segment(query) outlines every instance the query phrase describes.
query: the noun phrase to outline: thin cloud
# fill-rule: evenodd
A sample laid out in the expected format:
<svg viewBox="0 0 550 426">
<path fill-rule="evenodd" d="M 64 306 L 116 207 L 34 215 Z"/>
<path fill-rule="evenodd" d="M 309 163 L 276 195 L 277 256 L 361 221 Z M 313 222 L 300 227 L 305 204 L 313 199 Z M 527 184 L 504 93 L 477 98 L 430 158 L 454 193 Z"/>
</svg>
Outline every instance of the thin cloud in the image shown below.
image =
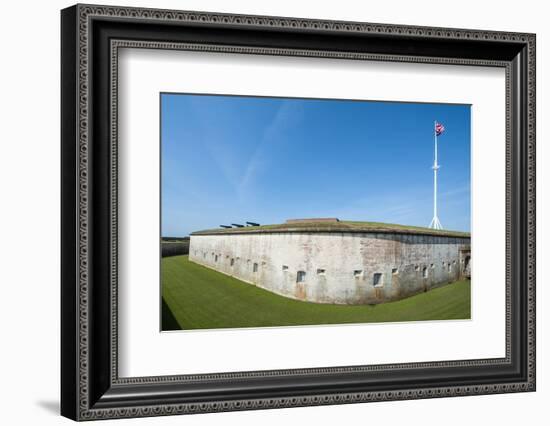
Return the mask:
<svg viewBox="0 0 550 426">
<path fill-rule="evenodd" d="M 384 194 L 378 194 L 358 199 L 346 206 L 332 211 L 330 215 L 341 219 L 373 221 L 401 223 L 410 225 L 427 226 L 425 222 L 431 219 L 432 206 L 433 200 L 431 191 L 426 191 L 426 188 L 409 188 L 405 191 L 395 192 Z M 449 199 L 464 199 L 458 195 L 469 196 L 469 185 L 462 185 L 446 191 L 438 195 L 441 201 L 445 200 L 445 205 L 454 204 Z M 464 204 L 461 200 L 460 205 Z"/>
<path fill-rule="evenodd" d="M 247 189 L 253 183 L 255 178 L 260 171 L 267 166 L 269 162 L 268 158 L 265 154 L 270 144 L 282 138 L 284 132 L 297 123 L 301 118 L 303 114 L 303 110 L 301 106 L 291 102 L 283 102 L 278 109 L 271 122 L 266 128 L 246 166 L 245 172 L 237 186 L 237 191 L 239 198 L 243 199 Z"/>
<path fill-rule="evenodd" d="M 470 190 L 470 186 L 468 183 L 467 185 L 456 187 L 456 188 L 445 191 L 444 191 L 439 195 L 445 197 L 468 193 L 469 195 Z"/>
</svg>

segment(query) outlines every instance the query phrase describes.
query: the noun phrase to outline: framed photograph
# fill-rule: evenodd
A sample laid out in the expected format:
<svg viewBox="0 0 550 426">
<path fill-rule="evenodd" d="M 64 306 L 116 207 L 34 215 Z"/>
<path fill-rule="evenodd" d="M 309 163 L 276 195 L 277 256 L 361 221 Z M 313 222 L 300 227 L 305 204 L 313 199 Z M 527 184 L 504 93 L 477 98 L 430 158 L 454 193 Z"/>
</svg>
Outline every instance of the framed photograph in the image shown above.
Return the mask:
<svg viewBox="0 0 550 426">
<path fill-rule="evenodd" d="M 84 420 L 535 391 L 535 34 L 531 34 L 87 5 L 77 5 L 61 11 L 62 85 L 62 342 L 61 413 L 74 420 Z"/>
<path fill-rule="evenodd" d="M 470 158 L 471 105 L 190 94 L 161 92 L 161 236 L 163 255 L 161 263 L 162 331 L 430 320 L 471 319 Z M 437 185 L 440 161 L 445 163 L 444 193 Z M 448 229 L 442 229 L 438 207 L 443 207 Z M 445 125 L 431 118 L 441 118 Z"/>
</svg>

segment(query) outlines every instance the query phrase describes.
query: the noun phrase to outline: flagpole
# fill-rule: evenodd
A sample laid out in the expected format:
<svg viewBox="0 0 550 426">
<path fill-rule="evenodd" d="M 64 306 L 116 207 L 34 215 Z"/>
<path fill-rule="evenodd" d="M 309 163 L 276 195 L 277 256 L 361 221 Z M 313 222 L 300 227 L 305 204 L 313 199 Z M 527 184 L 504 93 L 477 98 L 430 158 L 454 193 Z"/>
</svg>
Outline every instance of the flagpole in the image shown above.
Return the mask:
<svg viewBox="0 0 550 426">
<path fill-rule="evenodd" d="M 437 160 L 438 155 L 437 142 L 438 142 L 437 135 L 437 121 L 434 121 L 434 163 L 433 167 L 434 173 L 434 200 L 433 209 L 434 215 L 429 227 L 435 229 L 443 229 L 437 215 L 437 173 L 439 166 Z"/>
<path fill-rule="evenodd" d="M 434 171 L 434 218 L 438 219 L 437 218 L 437 175 L 438 165 L 437 163 L 438 145 L 436 126 L 437 122 L 435 120 L 434 122 L 434 167 L 433 165 Z"/>
</svg>

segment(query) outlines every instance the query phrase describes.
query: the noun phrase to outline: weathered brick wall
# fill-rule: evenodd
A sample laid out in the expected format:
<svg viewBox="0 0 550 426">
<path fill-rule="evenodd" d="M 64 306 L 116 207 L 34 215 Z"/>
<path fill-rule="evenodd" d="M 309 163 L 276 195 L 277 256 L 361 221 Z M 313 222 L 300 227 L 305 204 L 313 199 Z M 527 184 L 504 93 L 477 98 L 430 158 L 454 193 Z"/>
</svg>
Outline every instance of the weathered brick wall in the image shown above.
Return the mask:
<svg viewBox="0 0 550 426">
<path fill-rule="evenodd" d="M 288 297 L 322 303 L 357 304 L 373 304 L 396 300 L 457 280 L 461 277 L 461 265 L 460 250 L 469 247 L 470 239 L 466 238 L 399 234 L 395 233 L 310 233 L 291 232 L 287 233 L 266 233 L 207 235 L 192 235 L 189 256 L 190 260 Z"/>
</svg>

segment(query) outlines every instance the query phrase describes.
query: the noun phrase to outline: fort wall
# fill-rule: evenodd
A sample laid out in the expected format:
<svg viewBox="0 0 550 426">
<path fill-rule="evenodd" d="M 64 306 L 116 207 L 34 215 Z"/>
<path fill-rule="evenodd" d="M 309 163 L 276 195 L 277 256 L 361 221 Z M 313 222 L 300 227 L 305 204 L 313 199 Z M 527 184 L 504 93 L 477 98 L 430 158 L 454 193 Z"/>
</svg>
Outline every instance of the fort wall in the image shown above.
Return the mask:
<svg viewBox="0 0 550 426">
<path fill-rule="evenodd" d="M 466 265 L 468 272 L 471 264 L 469 254 L 470 238 L 396 233 L 350 232 L 263 232 L 261 233 L 191 235 L 189 260 L 284 296 L 317 303 L 354 304 L 376 304 L 404 298 L 457 280 L 464 276 Z"/>
</svg>

